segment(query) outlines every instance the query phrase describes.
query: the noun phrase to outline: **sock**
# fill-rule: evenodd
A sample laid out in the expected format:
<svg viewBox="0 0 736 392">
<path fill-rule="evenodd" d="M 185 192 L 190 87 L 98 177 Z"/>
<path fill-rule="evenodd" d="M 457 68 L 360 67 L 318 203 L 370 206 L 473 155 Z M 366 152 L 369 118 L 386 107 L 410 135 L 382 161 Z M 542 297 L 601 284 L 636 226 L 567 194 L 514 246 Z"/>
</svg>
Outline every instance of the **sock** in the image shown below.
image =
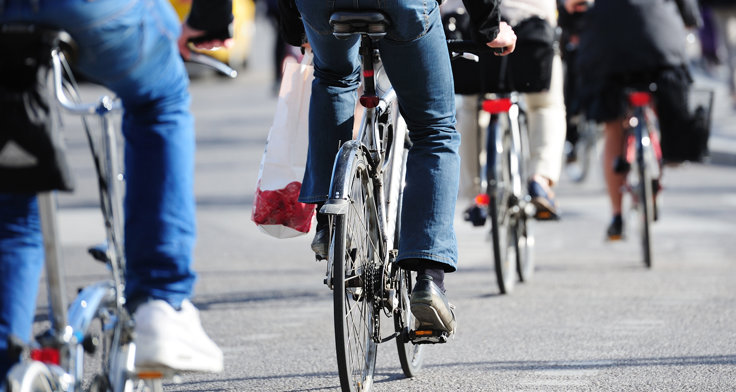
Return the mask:
<svg viewBox="0 0 736 392">
<path fill-rule="evenodd" d="M 445 271 L 442 269 L 426 269 L 424 270 L 419 270 L 418 273 L 421 274 L 426 274 L 432 277 L 433 281 L 444 294 L 445 290 L 444 283 L 444 279 Z"/>
</svg>

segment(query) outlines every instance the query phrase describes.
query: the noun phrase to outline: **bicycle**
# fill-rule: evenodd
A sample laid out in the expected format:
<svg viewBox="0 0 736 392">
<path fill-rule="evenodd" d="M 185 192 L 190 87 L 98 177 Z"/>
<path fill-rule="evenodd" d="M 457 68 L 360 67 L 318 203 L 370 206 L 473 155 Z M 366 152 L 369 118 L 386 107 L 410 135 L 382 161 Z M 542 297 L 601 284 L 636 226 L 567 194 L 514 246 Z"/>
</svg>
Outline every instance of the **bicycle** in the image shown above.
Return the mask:
<svg viewBox="0 0 736 392">
<path fill-rule="evenodd" d="M 482 193 L 475 198 L 475 205 L 466 212 L 466 219 L 476 226 L 485 226 L 486 220 L 490 220 L 492 245 L 496 279 L 501 294 L 507 294 L 512 292 L 518 276 L 519 281 L 527 282 L 532 279 L 534 268 L 533 249 L 534 245 L 533 224 L 535 209 L 531 201 L 525 181 L 528 176 L 529 149 L 526 113 L 518 92 L 508 92 L 488 94 L 482 97 L 479 103 L 479 109 L 491 114 L 491 118 L 486 130 L 486 142 L 483 150 L 479 150 L 477 156 L 479 160 L 485 154 L 485 162 L 480 164 L 481 171 L 478 175 Z M 448 40 L 448 46 L 454 57 L 467 57 L 463 53 L 483 53 L 475 41 L 462 41 Z M 506 75 L 507 57 L 501 57 L 499 75 Z M 503 92 L 506 88 L 502 85 L 499 90 Z"/>
<path fill-rule="evenodd" d="M 6 379 L 8 392 L 70 391 L 162 391 L 163 380 L 172 378 L 176 374 L 164 369 L 135 369 L 134 362 L 136 348 L 133 341 L 134 323 L 125 306 L 124 290 L 123 213 L 122 198 L 124 181 L 117 141 L 118 132 L 114 126 L 112 117 L 122 111 L 120 100 L 105 95 L 95 103 L 81 102 L 76 81 L 68 59 L 74 58 L 76 47 L 72 38 L 65 32 L 31 24 L 9 23 L 0 25 L 3 44 L 16 43 L 11 48 L 29 46 L 31 50 L 2 50 L 9 56 L 26 56 L 32 52 L 35 61 L 49 66 L 49 75 L 42 75 L 51 81 L 49 94 L 53 116 L 61 116 L 61 111 L 81 117 L 96 170 L 101 210 L 104 222 L 106 242 L 87 249 L 94 259 L 107 265 L 111 278 L 85 286 L 67 308 L 66 290 L 57 231 L 55 190 L 39 192 L 38 197 L 39 210 L 46 254 L 45 265 L 48 290 L 51 327 L 38 336 L 30 347 L 17 340 L 11 340 L 11 349 L 21 360 L 10 369 Z M 234 70 L 204 55 L 197 54 L 189 60 L 214 67 L 232 77 L 237 74 Z M 97 354 L 101 355 L 101 366 L 96 369 L 85 365 L 85 354 Z M 101 133 L 96 139 L 87 121 L 87 116 L 95 117 L 101 121 Z M 59 133 L 59 126 L 56 122 L 51 133 Z"/>
<path fill-rule="evenodd" d="M 637 216 L 634 220 L 637 224 L 642 251 L 643 263 L 650 269 L 653 261 L 652 240 L 652 225 L 658 218 L 656 201 L 660 188 L 660 179 L 662 171 L 662 156 L 659 141 L 657 116 L 652 106 L 652 95 L 651 91 L 630 89 L 626 93 L 628 106 L 624 124 L 624 155 L 618 158 L 614 164 L 614 171 L 618 173 L 626 173 L 625 191 L 631 195 L 631 208 Z"/>
<path fill-rule="evenodd" d="M 336 352 L 340 382 L 343 391 L 369 391 L 372 386 L 378 344 L 395 339 L 403 373 L 408 377 L 416 376 L 423 366 L 423 344 L 447 341 L 447 333 L 429 330 L 415 330 L 409 302 L 416 273 L 399 268 L 396 262 L 407 154 L 411 145 L 405 123 L 399 112 L 396 95 L 383 69 L 376 42 L 385 35 L 388 21 L 382 13 L 374 11 L 333 12 L 329 20 L 337 39 L 360 34 L 363 95 L 359 98 L 363 108 L 362 119 L 357 138 L 343 144 L 335 158 L 328 199 L 319 212 L 329 217 L 330 237 L 325 284 L 333 291 Z M 381 334 L 381 312 L 394 320 L 394 333 L 384 338 Z"/>
</svg>

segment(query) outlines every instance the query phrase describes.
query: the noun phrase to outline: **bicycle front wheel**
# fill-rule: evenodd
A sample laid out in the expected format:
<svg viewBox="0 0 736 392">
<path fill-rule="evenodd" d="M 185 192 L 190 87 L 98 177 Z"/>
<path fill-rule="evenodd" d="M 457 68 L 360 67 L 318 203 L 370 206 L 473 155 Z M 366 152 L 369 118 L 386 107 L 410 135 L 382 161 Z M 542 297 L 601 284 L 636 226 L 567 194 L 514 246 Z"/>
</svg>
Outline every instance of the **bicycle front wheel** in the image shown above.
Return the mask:
<svg viewBox="0 0 736 392">
<path fill-rule="evenodd" d="M 368 391 L 372 386 L 377 348 L 377 344 L 374 340 L 375 323 L 374 292 L 376 278 L 380 282 L 381 269 L 376 269 L 374 261 L 379 258 L 376 205 L 371 179 L 366 161 L 360 152 L 356 152 L 357 156 L 348 169 L 350 182 L 347 212 L 335 217 L 332 246 L 334 282 L 334 318 L 336 350 L 340 381 L 343 392 Z"/>
<path fill-rule="evenodd" d="M 8 373 L 6 380 L 8 392 L 52 392 L 62 390 L 60 384 L 49 367 L 41 362 L 29 360 L 18 363 L 13 366 Z M 58 373 L 62 374 L 63 370 L 59 369 Z"/>
</svg>

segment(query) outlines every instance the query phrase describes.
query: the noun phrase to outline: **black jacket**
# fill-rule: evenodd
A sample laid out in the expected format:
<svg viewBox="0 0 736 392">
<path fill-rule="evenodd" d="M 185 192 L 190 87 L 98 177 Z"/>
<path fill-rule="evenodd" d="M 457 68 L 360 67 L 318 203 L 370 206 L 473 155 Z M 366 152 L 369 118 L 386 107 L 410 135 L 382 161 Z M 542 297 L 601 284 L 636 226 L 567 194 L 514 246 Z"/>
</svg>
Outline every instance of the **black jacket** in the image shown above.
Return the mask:
<svg viewBox="0 0 736 392">
<path fill-rule="evenodd" d="M 490 42 L 498 35 L 500 17 L 499 8 L 501 0 L 462 0 L 471 17 L 471 20 L 480 40 L 484 42 Z M 299 46 L 306 41 L 304 30 L 298 10 L 294 3 L 294 0 L 279 0 L 279 10 L 281 15 L 280 22 L 280 28 L 281 34 L 285 41 L 294 46 Z"/>
<path fill-rule="evenodd" d="M 493 41 L 496 37 L 499 31 L 500 15 L 500 7 L 501 0 L 463 0 L 464 5 L 470 16 L 472 24 L 477 33 L 477 36 L 483 43 Z"/>
<path fill-rule="evenodd" d="M 685 45 L 686 29 L 676 0 L 596 0 L 593 7 L 587 12 L 581 33 L 577 66 L 580 73 L 588 80 L 594 80 L 616 73 L 642 72 L 686 64 Z"/>
<path fill-rule="evenodd" d="M 192 6 L 187 20 L 187 24 L 194 29 L 203 30 L 208 32 L 207 36 L 213 38 L 222 39 L 232 37 L 231 25 L 233 20 L 232 7 L 232 0 L 193 0 Z"/>
</svg>

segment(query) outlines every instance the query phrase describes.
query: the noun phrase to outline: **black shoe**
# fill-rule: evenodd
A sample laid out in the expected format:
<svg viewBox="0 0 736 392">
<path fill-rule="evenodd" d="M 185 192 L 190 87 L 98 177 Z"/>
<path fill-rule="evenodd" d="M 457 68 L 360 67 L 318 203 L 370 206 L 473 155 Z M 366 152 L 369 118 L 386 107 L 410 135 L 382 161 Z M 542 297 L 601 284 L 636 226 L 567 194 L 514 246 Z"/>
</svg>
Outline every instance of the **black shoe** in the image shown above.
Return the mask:
<svg viewBox="0 0 736 392">
<path fill-rule="evenodd" d="M 411 296 L 410 304 L 412 313 L 416 319 L 415 328 L 418 331 L 437 331 L 446 332 L 449 336 L 455 332 L 456 321 L 453 310 L 453 306 L 449 304 L 445 295 L 434 282 L 431 276 L 424 274 L 417 275 L 417 281 Z"/>
<path fill-rule="evenodd" d="M 486 208 L 473 204 L 464 211 L 464 220 L 472 223 L 473 226 L 484 226 L 487 218 L 487 212 Z"/>
<path fill-rule="evenodd" d="M 314 252 L 317 260 L 326 260 L 328 256 L 329 240 L 329 225 L 321 228 L 318 226 L 313 240 L 311 244 L 311 248 Z"/>
<path fill-rule="evenodd" d="M 615 215 L 607 229 L 607 239 L 610 241 L 615 241 L 623 239 L 623 221 L 621 215 Z"/>
<path fill-rule="evenodd" d="M 316 260 L 325 260 L 328 258 L 330 234 L 329 218 L 326 215 L 319 213 L 322 204 L 318 204 L 316 207 L 316 218 L 317 222 L 315 230 L 315 235 L 311 244 L 311 248 L 315 254 Z"/>
</svg>

